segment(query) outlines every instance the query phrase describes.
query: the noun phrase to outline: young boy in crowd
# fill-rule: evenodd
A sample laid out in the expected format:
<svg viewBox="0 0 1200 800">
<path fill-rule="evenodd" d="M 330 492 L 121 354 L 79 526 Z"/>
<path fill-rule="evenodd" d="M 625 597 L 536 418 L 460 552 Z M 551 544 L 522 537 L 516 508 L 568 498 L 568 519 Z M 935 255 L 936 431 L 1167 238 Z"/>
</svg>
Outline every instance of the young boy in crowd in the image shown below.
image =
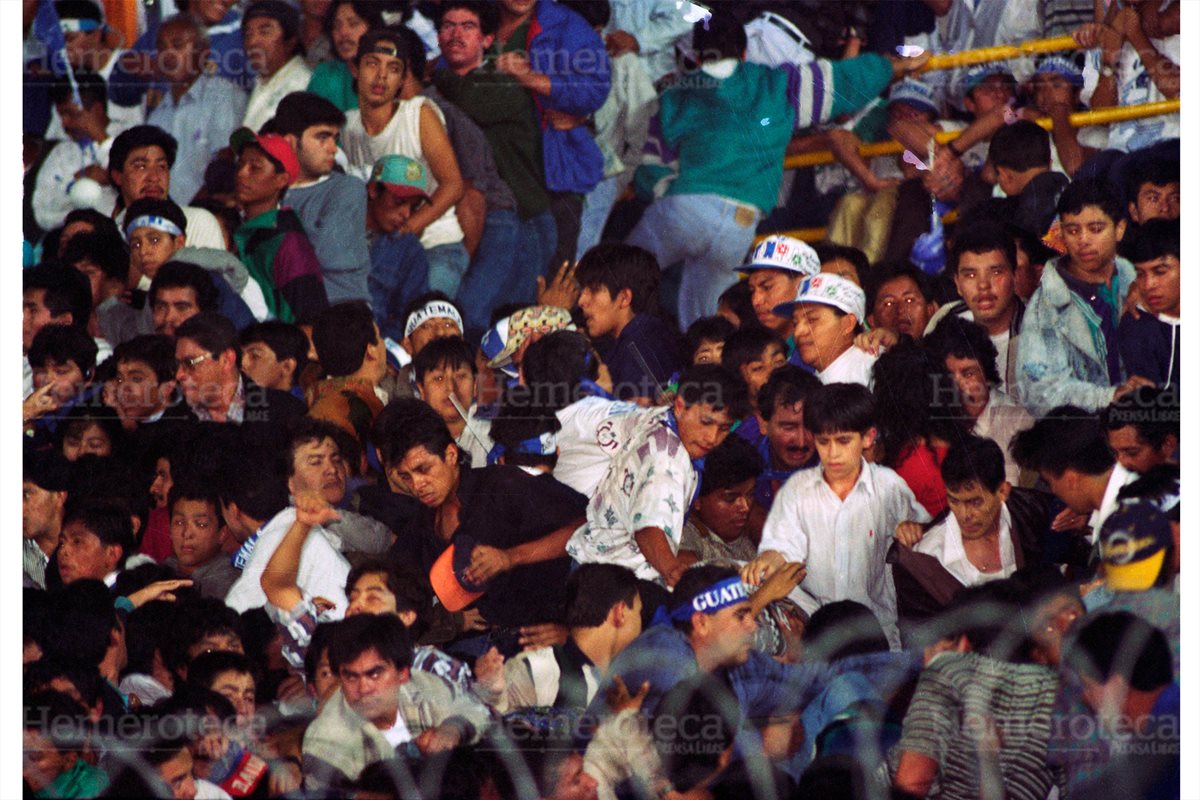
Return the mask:
<svg viewBox="0 0 1200 800">
<path fill-rule="evenodd" d="M 579 299 L 579 306 L 584 316 L 588 334 L 594 342 L 610 336 L 616 343 L 600 353 L 609 368 L 616 396 L 623 400 L 643 399 L 652 400 L 658 396 L 679 364 L 677 337 L 653 312 L 657 305 L 661 270 L 653 255 L 643 249 L 623 244 L 607 243 L 595 246 L 585 254 L 576 267 L 575 277 L 582 289 Z"/>
<path fill-rule="evenodd" d="M 284 136 L 276 134 L 258 135 L 246 127 L 231 134 L 230 144 L 237 158 L 235 199 L 243 214 L 243 224 L 233 233 L 238 256 L 263 292 L 269 313 L 275 318 L 288 322 L 309 319 L 328 305 L 320 263 L 296 212 L 280 206 L 283 195 L 300 175 L 300 164 L 295 152 Z"/>
<path fill-rule="evenodd" d="M 1057 203 L 1067 254 L 1046 265 L 1039 287 L 1030 299 L 1023 322 L 1018 353 L 1020 398 L 1033 415 L 1045 415 L 1051 408 L 1069 402 L 1088 411 L 1096 411 L 1141 385 L 1151 385 L 1151 380 L 1137 375 L 1124 379 L 1119 356 L 1117 331 L 1121 309 L 1137 275 L 1131 263 L 1116 254 L 1127 225 L 1119 202 L 1103 182 L 1079 179 L 1068 186 Z"/>
<path fill-rule="evenodd" d="M 784 344 L 772 331 L 760 328 L 748 328 L 735 331 L 725 342 L 720 360 L 721 366 L 740 376 L 747 386 L 752 410 L 757 411 L 756 399 L 759 392 L 773 373 L 787 363 Z"/>
<path fill-rule="evenodd" d="M 266 388 L 288 392 L 303 400 L 303 390 L 299 385 L 298 380 L 308 362 L 309 340 L 300 328 L 291 324 L 273 320 L 253 324 L 240 333 L 241 351 L 241 370 L 257 384 Z"/>
<path fill-rule="evenodd" d="M 718 315 L 698 319 L 688 327 L 684 339 L 685 362 L 690 365 L 709 364 L 720 364 L 725 343 L 738 328 L 726 318 Z"/>
<path fill-rule="evenodd" d="M 372 423 L 383 407 L 386 396 L 379 387 L 388 372 L 386 349 L 370 309 L 364 301 L 347 301 L 330 306 L 317 316 L 313 325 L 312 338 L 323 373 L 328 377 L 309 388 L 309 416 L 330 421 L 345 430 L 365 447 Z"/>
<path fill-rule="evenodd" d="M 87 742 L 85 709 L 68 695 L 58 691 L 43 691 L 25 698 L 22 777 L 26 790 L 31 796 L 53 798 L 97 798 L 108 784 L 108 775 L 102 768 L 89 764 L 83 757 Z"/>
<path fill-rule="evenodd" d="M 725 439 L 734 421 L 744 416 L 748 403 L 744 383 L 720 366 L 704 365 L 687 369 L 681 377 L 678 393 L 672 406 L 645 414 L 621 446 L 587 507 L 587 522 L 576 531 L 567 545 L 567 553 L 579 563 L 616 563 L 632 569 L 641 579 L 672 587 L 693 559 L 679 553 L 683 525 L 694 500 L 705 457 Z"/>
<path fill-rule="evenodd" d="M 1178 390 L 1181 383 L 1180 336 L 1181 317 L 1180 227 L 1179 220 L 1153 219 L 1136 228 L 1122 244 L 1122 252 L 1133 264 L 1136 276 L 1135 285 L 1140 296 L 1139 313 L 1127 313 L 1123 315 L 1117 329 L 1117 340 L 1126 374 L 1144 378 L 1159 386 L 1169 385 Z"/>
<path fill-rule="evenodd" d="M 68 507 L 63 519 L 62 538 L 54 557 L 64 586 L 85 579 L 103 580 L 110 588 L 127 558 L 134 551 L 133 531 L 128 510 L 119 504 L 97 500 L 82 500 L 79 504 Z"/>
<path fill-rule="evenodd" d="M 163 562 L 180 575 L 193 580 L 193 588 L 203 596 L 222 600 L 240 574 L 223 552 L 226 536 L 218 494 L 194 480 L 173 482 L 168 501 L 172 556 Z"/>
<path fill-rule="evenodd" d="M 850 382 L 870 387 L 872 383 L 872 369 L 878 357 L 854 346 L 855 335 L 861 330 L 865 315 L 866 299 L 863 290 L 852 282 L 833 274 L 818 274 L 801 280 L 794 300 L 774 306 L 776 315 L 789 316 L 793 319 L 796 351 L 803 363 L 814 370 L 823 384 Z"/>
<path fill-rule="evenodd" d="M 778 493 L 767 518 L 757 556 L 742 572 L 744 582 L 757 587 L 787 562 L 803 562 L 807 564 L 798 602 L 810 614 L 826 603 L 849 599 L 866 604 L 879 620 L 893 648 L 900 647 L 895 590 L 885 557 L 902 521 L 928 522 L 930 518 L 903 480 L 890 469 L 866 462 L 862 453 L 872 445 L 878 433 L 874 425 L 875 403 L 868 389 L 858 384 L 828 384 L 804 401 L 805 426 L 812 432 L 822 466 L 794 474 Z"/>
<path fill-rule="evenodd" d="M 413 361 L 418 396 L 437 412 L 446 424 L 457 445 L 469 455 L 471 468 L 485 467 L 493 443 L 489 435 L 490 423 L 476 416 L 475 393 L 477 370 L 473 349 L 460 336 L 435 339 L 423 348 Z"/>
<path fill-rule="evenodd" d="M 757 549 L 752 536 L 752 508 L 756 482 L 762 471 L 762 461 L 751 444 L 736 436 L 729 436 L 706 458 L 693 512 L 684 525 L 679 549 L 695 553 L 701 562 L 747 562 L 754 559 Z"/>
<path fill-rule="evenodd" d="M 1180 175 L 1178 163 L 1172 163 L 1163 159 L 1144 159 L 1131 167 L 1127 183 L 1127 198 L 1130 219 L 1137 225 L 1143 225 L 1153 219 L 1178 220 L 1180 216 Z"/>
<path fill-rule="evenodd" d="M 429 292 L 429 262 L 418 239 L 407 231 L 408 220 L 429 202 L 429 179 L 427 170 L 421 162 L 401 155 L 388 154 L 376 161 L 367 183 L 366 239 L 369 245 L 370 271 L 368 282 L 373 309 L 383 332 L 395 340 L 401 339 L 403 309 L 418 296 Z"/>
</svg>

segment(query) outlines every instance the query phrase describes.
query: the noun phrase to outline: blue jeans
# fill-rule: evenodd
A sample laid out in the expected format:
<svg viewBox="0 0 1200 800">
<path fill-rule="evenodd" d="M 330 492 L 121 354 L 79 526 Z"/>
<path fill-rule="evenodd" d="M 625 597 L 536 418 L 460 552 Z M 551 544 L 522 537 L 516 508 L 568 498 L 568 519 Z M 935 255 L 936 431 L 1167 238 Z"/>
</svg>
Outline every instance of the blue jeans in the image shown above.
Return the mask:
<svg viewBox="0 0 1200 800">
<path fill-rule="evenodd" d="M 469 257 L 464 245 L 461 241 L 437 246 L 425 250 L 429 266 L 429 289 L 440 291 L 452 298 L 456 295 L 469 261 Z"/>
<path fill-rule="evenodd" d="M 626 240 L 628 244 L 642 247 L 654 254 L 661 268 L 683 261 L 677 316 L 681 328 L 685 329 L 698 318 L 716 313 L 719 295 L 738 280 L 737 268 L 741 265 L 752 245 L 760 213 L 716 195 L 667 195 L 657 200 L 647 209 L 639 223 Z"/>
<path fill-rule="evenodd" d="M 604 179 L 590 192 L 585 197 L 580 230 L 576 250 L 575 260 L 578 261 L 586 251 L 600 242 L 609 216 L 618 197 L 619 174 Z"/>
<path fill-rule="evenodd" d="M 461 282 L 456 300 L 463 311 L 466 337 L 469 342 L 477 342 L 488 328 L 492 309 L 511 291 L 517 280 L 517 257 L 522 225 L 515 210 L 496 210 L 487 214 L 481 240 L 467 273 Z"/>
<path fill-rule="evenodd" d="M 548 210 L 520 223 L 519 241 L 515 259 L 514 272 L 515 279 L 512 286 L 507 288 L 505 299 L 510 302 L 519 302 L 532 305 L 536 300 L 536 277 L 547 276 L 552 266 L 550 262 L 554 254 L 557 241 L 557 228 L 552 214 Z"/>
<path fill-rule="evenodd" d="M 421 247 L 418 238 L 411 234 L 400 236 L 392 234 L 376 237 L 370 248 L 372 266 L 368 281 L 374 315 L 382 334 L 399 342 L 403 337 L 403 312 L 410 301 L 429 290 L 429 267 L 426 251 Z"/>
</svg>

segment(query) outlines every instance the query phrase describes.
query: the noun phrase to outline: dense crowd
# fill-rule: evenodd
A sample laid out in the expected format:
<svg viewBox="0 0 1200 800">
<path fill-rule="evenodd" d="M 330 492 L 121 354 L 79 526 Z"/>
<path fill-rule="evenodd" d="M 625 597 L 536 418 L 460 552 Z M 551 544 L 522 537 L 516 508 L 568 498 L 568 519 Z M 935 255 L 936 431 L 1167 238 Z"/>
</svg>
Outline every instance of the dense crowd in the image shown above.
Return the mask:
<svg viewBox="0 0 1200 800">
<path fill-rule="evenodd" d="M 975 798 L 1180 797 L 1180 193 L 1178 112 L 1083 120 L 1076 113 L 1179 98 L 1179 0 L 875 0 L 699 3 L 656 0 L 24 0 L 23 781 L 25 797 L 302 798 Z M 931 55 L 1068 35 L 1075 45 L 1038 56 L 928 69 Z M 867 156 L 861 146 L 892 140 L 899 153 Z"/>
</svg>

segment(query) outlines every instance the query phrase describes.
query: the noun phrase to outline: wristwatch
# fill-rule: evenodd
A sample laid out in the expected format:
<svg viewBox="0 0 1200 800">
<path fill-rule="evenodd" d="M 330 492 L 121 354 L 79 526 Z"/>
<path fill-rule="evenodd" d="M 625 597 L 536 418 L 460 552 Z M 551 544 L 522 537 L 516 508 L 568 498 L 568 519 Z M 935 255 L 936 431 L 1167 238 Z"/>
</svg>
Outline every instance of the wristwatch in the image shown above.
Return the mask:
<svg viewBox="0 0 1200 800">
<path fill-rule="evenodd" d="M 1100 70 L 1100 75 L 1105 78 L 1110 78 L 1115 77 L 1116 73 L 1114 67 L 1104 64 Z"/>
</svg>

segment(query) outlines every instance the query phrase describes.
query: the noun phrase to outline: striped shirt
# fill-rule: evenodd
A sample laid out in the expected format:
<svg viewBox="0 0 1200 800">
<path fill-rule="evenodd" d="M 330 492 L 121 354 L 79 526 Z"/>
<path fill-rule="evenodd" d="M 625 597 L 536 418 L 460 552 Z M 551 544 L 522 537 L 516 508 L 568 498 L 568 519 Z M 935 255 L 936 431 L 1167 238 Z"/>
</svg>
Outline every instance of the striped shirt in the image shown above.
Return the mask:
<svg viewBox="0 0 1200 800">
<path fill-rule="evenodd" d="M 980 740 L 992 725 L 999 743 L 998 773 L 987 771 L 1001 782 L 1005 800 L 1045 800 L 1053 786 L 1063 789 L 1062 770 L 1046 765 L 1047 745 L 1051 731 L 1051 717 L 1059 681 L 1057 673 L 1043 666 L 1006 663 L 973 653 L 948 653 L 937 656 L 922 673 L 904 721 L 901 739 L 889 755 L 889 768 L 894 776 L 901 752 L 909 751 L 938 761 L 938 774 L 927 797 L 974 799 L 984 796 L 985 766 L 979 752 L 991 746 Z"/>
</svg>

